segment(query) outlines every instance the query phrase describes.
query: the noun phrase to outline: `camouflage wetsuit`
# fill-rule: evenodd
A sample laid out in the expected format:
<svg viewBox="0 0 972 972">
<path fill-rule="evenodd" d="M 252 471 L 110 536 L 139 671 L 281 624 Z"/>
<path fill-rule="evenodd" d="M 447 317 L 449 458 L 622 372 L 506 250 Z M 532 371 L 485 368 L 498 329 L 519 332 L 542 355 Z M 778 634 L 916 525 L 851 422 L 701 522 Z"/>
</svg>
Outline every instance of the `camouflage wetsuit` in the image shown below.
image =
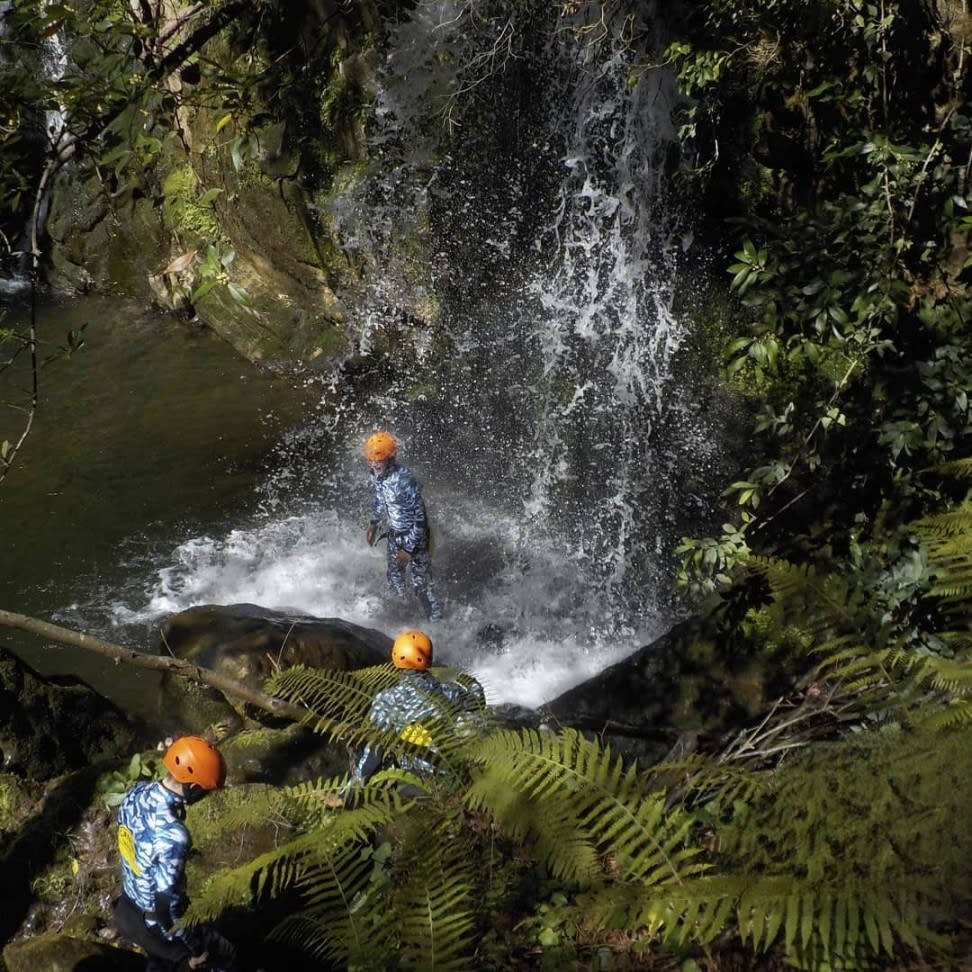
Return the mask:
<svg viewBox="0 0 972 972">
<path fill-rule="evenodd" d="M 375 494 L 370 521 L 375 528 L 384 521 L 387 527 L 387 542 L 386 559 L 388 584 L 399 598 L 405 598 L 405 569 L 395 562 L 395 556 L 402 549 L 410 555 L 409 570 L 412 585 L 429 620 L 441 620 L 442 613 L 434 588 L 429 547 L 429 533 L 426 509 L 420 485 L 410 470 L 392 461 L 381 475 L 371 473 L 369 480 Z"/>
<path fill-rule="evenodd" d="M 474 679 L 468 677 L 469 687 L 455 682 L 441 681 L 428 671 L 404 670 L 396 684 L 378 693 L 372 701 L 369 716 L 372 723 L 380 729 L 396 731 L 404 736 L 406 730 L 418 727 L 423 722 L 443 715 L 443 702 L 461 705 L 463 709 L 478 710 L 485 704 L 482 686 Z M 353 770 L 352 779 L 354 783 L 363 783 L 381 766 L 383 755 L 377 747 L 367 745 L 361 754 Z M 398 763 L 402 768 L 428 773 L 436 772 L 435 764 L 414 754 L 399 758 Z M 410 741 L 419 742 L 421 737 L 416 736 Z"/>
<path fill-rule="evenodd" d="M 209 950 L 212 959 L 203 968 L 214 969 L 228 968 L 233 959 L 233 947 L 212 928 L 194 928 L 191 933 L 174 927 L 190 903 L 186 893 L 185 866 L 192 840 L 184 823 L 185 800 L 159 782 L 144 782 L 133 786 L 120 805 L 118 816 L 118 845 L 121 861 L 123 894 L 115 904 L 115 921 L 122 936 L 145 949 L 149 956 L 145 972 L 157 972 L 185 968 L 189 957 Z"/>
</svg>

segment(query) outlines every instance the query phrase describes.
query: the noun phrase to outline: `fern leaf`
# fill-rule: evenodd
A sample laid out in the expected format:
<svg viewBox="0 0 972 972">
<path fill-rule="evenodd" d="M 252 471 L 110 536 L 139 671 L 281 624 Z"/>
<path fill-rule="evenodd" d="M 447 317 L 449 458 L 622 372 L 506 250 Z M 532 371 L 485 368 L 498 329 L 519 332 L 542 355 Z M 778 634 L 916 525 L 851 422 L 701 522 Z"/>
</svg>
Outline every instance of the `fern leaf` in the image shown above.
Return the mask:
<svg viewBox="0 0 972 972">
<path fill-rule="evenodd" d="M 470 807 L 491 811 L 501 825 L 511 826 L 515 834 L 522 836 L 527 826 L 541 832 L 547 827 L 557 839 L 541 841 L 537 846 L 548 854 L 548 861 L 560 876 L 589 880 L 592 850 L 607 854 L 623 880 L 654 884 L 677 881 L 697 872 L 704 866 L 695 860 L 701 851 L 687 842 L 695 820 L 678 808 L 666 813 L 664 795 L 650 792 L 634 766 L 627 767 L 606 748 L 570 729 L 560 734 L 530 730 L 496 732 L 480 742 L 475 754 L 483 773 L 465 794 Z M 510 820 L 511 807 L 520 813 L 528 804 L 534 808 L 526 823 Z M 509 796 L 511 789 L 521 795 L 514 801 Z"/>
</svg>

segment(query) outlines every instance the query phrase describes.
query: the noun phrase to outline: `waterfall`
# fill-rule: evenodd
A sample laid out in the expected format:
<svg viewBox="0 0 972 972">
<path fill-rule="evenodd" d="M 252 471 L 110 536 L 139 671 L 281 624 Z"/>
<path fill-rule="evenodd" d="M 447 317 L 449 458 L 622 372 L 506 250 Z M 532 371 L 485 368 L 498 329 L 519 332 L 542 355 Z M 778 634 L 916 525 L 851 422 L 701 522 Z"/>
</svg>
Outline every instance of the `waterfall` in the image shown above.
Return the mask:
<svg viewBox="0 0 972 972">
<path fill-rule="evenodd" d="M 381 283 L 358 316 L 361 347 L 369 350 L 402 310 L 421 317 L 425 292 L 413 269 L 395 256 L 400 238 L 425 238 L 431 258 L 427 285 L 439 295 L 438 324 L 452 339 L 456 364 L 433 381 L 439 408 L 416 407 L 407 376 L 421 370 L 421 361 L 398 360 L 402 388 L 368 416 L 373 422 L 392 421 L 413 431 L 421 451 L 432 452 L 467 492 L 493 490 L 499 468 L 505 507 L 520 506 L 527 535 L 561 548 L 577 568 L 589 573 L 617 611 L 650 613 L 670 570 L 660 564 L 676 533 L 681 482 L 688 467 L 704 463 L 712 440 L 685 402 L 673 370 L 685 329 L 672 310 L 685 226 L 667 188 L 666 167 L 673 151 L 674 78 L 656 63 L 662 42 L 651 5 L 634 5 L 592 25 L 580 17 L 511 26 L 503 4 L 492 21 L 482 8 L 456 2 L 425 2 L 397 32 L 378 104 L 379 175 L 337 211 L 338 221 Z M 514 50 L 510 33 L 543 38 L 543 46 Z"/>
<path fill-rule="evenodd" d="M 197 603 L 247 601 L 346 619 L 390 632 L 422 624 L 416 608 L 387 603 L 381 556 L 362 541 L 370 503 L 359 446 L 374 427 L 390 427 L 402 442 L 401 460 L 419 474 L 439 541 L 434 564 L 448 615 L 433 636 L 445 660 L 467 665 L 483 679 L 490 699 L 536 706 L 658 636 L 671 620 L 670 550 L 695 514 L 684 486 L 716 459 L 717 441 L 676 373 L 686 327 L 672 310 L 686 227 L 667 189 L 666 166 L 672 147 L 673 78 L 653 61 L 661 43 L 649 9 L 640 4 L 602 24 L 562 18 L 551 4 L 490 5 L 420 0 L 393 37 L 370 135 L 374 169 L 335 200 L 332 216 L 338 236 L 369 287 L 351 310 L 358 366 L 336 377 L 320 416 L 282 447 L 280 472 L 267 483 L 260 517 L 222 537 L 196 538 L 182 545 L 149 591 L 148 605 L 119 607 L 118 618 L 153 617 Z"/>
</svg>

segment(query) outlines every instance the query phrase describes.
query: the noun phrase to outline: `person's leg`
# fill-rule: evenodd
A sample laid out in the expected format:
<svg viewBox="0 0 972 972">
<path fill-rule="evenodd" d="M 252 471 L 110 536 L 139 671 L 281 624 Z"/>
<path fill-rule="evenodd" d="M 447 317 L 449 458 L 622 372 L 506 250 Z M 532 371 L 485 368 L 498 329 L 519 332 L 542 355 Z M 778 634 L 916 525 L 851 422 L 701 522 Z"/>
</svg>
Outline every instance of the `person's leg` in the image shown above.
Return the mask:
<svg viewBox="0 0 972 972">
<path fill-rule="evenodd" d="M 410 564 L 411 582 L 417 596 L 423 606 L 428 620 L 437 621 L 442 619 L 442 610 L 436 595 L 433 580 L 431 558 L 427 551 L 417 551 L 413 556 Z"/>
<path fill-rule="evenodd" d="M 201 948 L 208 952 L 209 958 L 203 969 L 212 972 L 232 972 L 236 969 L 237 953 L 236 947 L 214 927 L 209 925 L 202 925 L 193 929 L 194 941 L 197 948 Z"/>
<path fill-rule="evenodd" d="M 171 972 L 179 967 L 180 960 L 186 958 L 187 950 L 183 944 L 165 937 L 157 926 L 146 925 L 143 913 L 126 895 L 122 895 L 114 902 L 113 909 L 114 924 L 121 937 L 127 941 L 142 948 L 148 955 L 146 972 Z"/>
<path fill-rule="evenodd" d="M 386 573 L 389 586 L 393 593 L 400 599 L 404 599 L 406 595 L 404 570 L 395 563 L 395 556 L 399 549 L 393 538 L 389 536 L 386 552 Z"/>
</svg>

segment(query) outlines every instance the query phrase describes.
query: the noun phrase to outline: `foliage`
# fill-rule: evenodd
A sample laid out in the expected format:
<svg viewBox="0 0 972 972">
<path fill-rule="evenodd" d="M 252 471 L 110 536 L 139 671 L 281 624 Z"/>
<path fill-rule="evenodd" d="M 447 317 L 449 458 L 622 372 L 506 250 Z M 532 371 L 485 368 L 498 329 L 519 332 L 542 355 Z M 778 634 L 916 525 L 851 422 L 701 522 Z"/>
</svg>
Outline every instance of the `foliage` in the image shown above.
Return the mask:
<svg viewBox="0 0 972 972">
<path fill-rule="evenodd" d="M 448 772 L 431 779 L 388 768 L 355 791 L 345 777 L 302 784 L 279 793 L 278 811 L 296 828 L 293 838 L 254 860 L 215 875 L 194 899 L 193 918 L 215 918 L 224 908 L 259 907 L 284 899 L 288 915 L 275 934 L 320 960 L 352 968 L 468 968 L 479 954 L 479 967 L 513 968 L 537 945 L 566 964 L 570 956 L 588 955 L 595 968 L 627 956 L 641 968 L 646 953 L 677 956 L 724 941 L 730 932 L 756 952 L 777 952 L 799 968 L 865 968 L 905 947 L 938 949 L 944 942 L 934 928 L 957 913 L 966 879 L 959 856 L 946 867 L 962 809 L 969 796 L 958 756 L 968 744 L 968 723 L 943 731 L 934 724 L 843 737 L 842 725 L 868 726 L 867 717 L 894 705 L 894 693 L 884 681 L 869 692 L 832 671 L 828 655 L 804 694 L 719 750 L 646 771 L 578 732 L 503 728 L 486 719 L 474 733 L 456 710 L 428 723 Z M 344 674 L 296 668 L 277 674 L 268 689 L 315 711 L 314 727 L 343 740 L 369 741 L 405 751 L 408 745 L 364 724 L 370 695 L 396 675 L 384 668 Z M 952 687 L 928 685 L 925 690 L 947 708 Z M 500 952 L 491 920 L 500 919 L 507 929 Z M 822 749 L 807 744 L 822 737 L 821 726 L 833 741 Z"/>
<path fill-rule="evenodd" d="M 725 490 L 726 520 L 721 537 L 684 539 L 680 582 L 755 651 L 785 641 L 800 665 L 793 695 L 726 747 L 719 761 L 765 770 L 765 790 L 736 775 L 722 780 L 709 764 L 694 777 L 727 866 L 743 870 L 751 883 L 733 894 L 741 934 L 758 947 L 782 928 L 787 959 L 800 968 L 858 968 L 901 947 L 940 946 L 966 879 L 951 870 L 953 830 L 945 821 L 966 798 L 949 760 L 969 742 L 971 549 L 969 508 L 970 388 L 967 189 L 961 165 L 972 142 L 960 65 L 967 53 L 965 25 L 944 23 L 935 4 L 751 3 L 730 1 L 699 4 L 668 51 L 690 103 L 682 120 L 689 180 L 703 193 L 721 193 L 716 210 L 730 211 L 740 235 L 728 263 L 730 286 L 739 299 L 737 333 L 727 345 L 726 380 L 755 403 L 755 462 Z"/>
<path fill-rule="evenodd" d="M 964 169 L 953 161 L 967 156 L 972 137 L 958 65 L 964 41 L 933 21 L 934 7 L 923 4 L 854 5 L 830 0 L 808 4 L 784 1 L 761 5 L 743 2 L 703 4 L 686 32 L 699 40 L 679 39 L 668 49 L 685 91 L 693 97 L 684 132 L 698 160 L 705 157 L 708 136 L 732 147 L 730 162 L 769 173 L 773 191 L 757 198 L 736 196 L 736 218 L 744 233 L 728 271 L 740 300 L 740 334 L 729 343 L 727 375 L 742 391 L 753 391 L 762 400 L 754 432 L 760 461 L 726 490 L 726 501 L 734 511 L 721 540 L 689 540 L 681 549 L 686 579 L 699 592 L 727 586 L 733 568 L 753 549 L 806 559 L 826 548 L 843 553 L 879 522 L 933 498 L 914 472 L 967 452 L 970 437 L 968 324 L 970 305 L 959 249 L 968 232 Z M 753 124 L 746 140 L 738 134 L 738 119 L 719 114 L 742 104 Z M 724 189 L 715 158 L 695 174 Z M 730 124 L 737 134 L 720 138 Z"/>
<path fill-rule="evenodd" d="M 125 768 L 110 771 L 98 779 L 96 790 L 104 806 L 109 809 L 119 806 L 128 790 L 136 783 L 160 778 L 165 774 L 160 762 L 152 759 L 144 759 L 141 753 L 135 753 Z"/>
</svg>

